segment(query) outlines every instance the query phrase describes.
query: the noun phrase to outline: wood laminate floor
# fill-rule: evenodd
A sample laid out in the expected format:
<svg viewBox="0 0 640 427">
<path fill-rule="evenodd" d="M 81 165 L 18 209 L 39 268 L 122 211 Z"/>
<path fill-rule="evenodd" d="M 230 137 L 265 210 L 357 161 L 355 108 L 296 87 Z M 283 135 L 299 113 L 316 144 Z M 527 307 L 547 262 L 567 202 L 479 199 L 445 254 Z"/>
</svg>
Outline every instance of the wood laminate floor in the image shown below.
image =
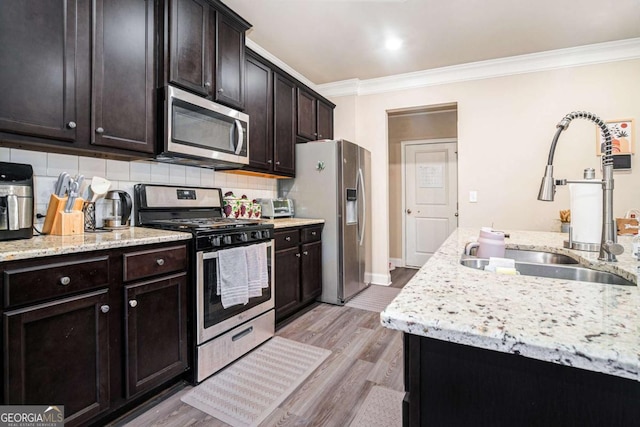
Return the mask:
<svg viewBox="0 0 640 427">
<path fill-rule="evenodd" d="M 379 313 L 352 308 L 321 303 L 278 330 L 275 335 L 333 351 L 328 359 L 310 376 L 263 422 L 260 426 L 349 426 L 373 386 L 378 385 L 394 390 L 403 391 L 403 365 L 402 334 L 398 331 L 389 330 L 380 326 Z M 192 388 L 186 387 L 154 406 L 138 417 L 127 422 L 120 421 L 115 425 L 180 427 L 187 426 L 226 426 L 228 425 L 182 402 L 179 398 Z M 391 272 L 392 286 L 401 288 L 418 271 L 413 269 L 397 268 Z"/>
</svg>

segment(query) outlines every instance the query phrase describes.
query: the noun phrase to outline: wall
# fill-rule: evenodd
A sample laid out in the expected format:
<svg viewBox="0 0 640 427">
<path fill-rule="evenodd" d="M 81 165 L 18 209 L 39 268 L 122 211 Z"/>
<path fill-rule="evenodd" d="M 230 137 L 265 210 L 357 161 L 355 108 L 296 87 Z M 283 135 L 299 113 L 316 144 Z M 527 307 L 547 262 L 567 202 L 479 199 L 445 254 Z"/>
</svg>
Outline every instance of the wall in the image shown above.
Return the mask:
<svg viewBox="0 0 640 427">
<path fill-rule="evenodd" d="M 455 138 L 457 134 L 457 112 L 449 110 L 441 111 L 395 115 L 390 115 L 388 126 L 389 191 L 389 256 L 393 264 L 398 265 L 397 260 L 402 260 L 402 220 L 404 215 L 402 203 L 403 199 L 402 184 L 402 141 L 445 138 Z"/>
<path fill-rule="evenodd" d="M 82 174 L 89 179 L 93 176 L 104 177 L 112 182 L 111 189 L 127 191 L 133 197 L 133 186 L 138 183 L 147 183 L 214 187 L 220 187 L 224 192 L 232 190 L 237 197 L 246 194 L 250 199 L 276 196 L 276 179 L 252 177 L 220 172 L 202 168 L 145 161 L 128 162 L 23 150 L 0 147 L 0 161 L 31 164 L 34 170 L 35 202 L 35 212 L 45 214 L 51 194 L 58 176 L 62 172 L 67 172 L 71 175 Z M 96 204 L 97 226 L 101 226 L 102 216 L 106 208 L 100 201 Z M 42 224 L 42 218 L 35 223 Z"/>
<path fill-rule="evenodd" d="M 492 225 L 497 229 L 559 230 L 558 211 L 569 207 L 569 196 L 567 187 L 559 187 L 555 202 L 539 202 L 536 197 L 556 125 L 566 113 L 577 110 L 592 111 L 604 119 L 640 118 L 640 59 L 616 62 L 424 87 L 415 89 L 358 96 L 333 97 L 332 101 L 338 105 L 335 116 L 336 130 L 355 133 L 354 140 L 372 151 L 373 180 L 373 205 L 378 206 L 373 215 L 374 277 L 388 277 L 389 235 L 388 139 L 387 111 L 404 108 L 418 108 L 431 105 L 458 103 L 459 225 L 473 227 Z M 592 167 L 599 171 L 599 159 L 595 154 L 596 126 L 585 120 L 575 120 L 560 139 L 554 162 L 556 178 L 576 179 L 581 177 L 583 168 Z M 627 209 L 640 207 L 639 156 L 635 155 L 632 160 L 633 172 L 615 172 L 614 214 L 621 217 Z M 478 203 L 468 203 L 469 190 L 478 191 Z M 355 121 L 349 108 L 342 109 L 341 105 L 356 106 Z M 350 113 L 343 117 L 345 109 Z"/>
</svg>

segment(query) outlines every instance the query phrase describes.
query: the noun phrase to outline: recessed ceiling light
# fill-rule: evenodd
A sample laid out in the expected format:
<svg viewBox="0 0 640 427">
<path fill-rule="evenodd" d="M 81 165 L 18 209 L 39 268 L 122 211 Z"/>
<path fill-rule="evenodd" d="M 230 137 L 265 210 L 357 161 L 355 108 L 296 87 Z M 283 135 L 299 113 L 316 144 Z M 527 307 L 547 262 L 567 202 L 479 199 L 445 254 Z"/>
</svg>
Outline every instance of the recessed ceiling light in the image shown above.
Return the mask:
<svg viewBox="0 0 640 427">
<path fill-rule="evenodd" d="M 402 40 L 398 38 L 389 38 L 385 43 L 385 47 L 389 50 L 397 50 L 401 48 L 403 44 Z"/>
</svg>

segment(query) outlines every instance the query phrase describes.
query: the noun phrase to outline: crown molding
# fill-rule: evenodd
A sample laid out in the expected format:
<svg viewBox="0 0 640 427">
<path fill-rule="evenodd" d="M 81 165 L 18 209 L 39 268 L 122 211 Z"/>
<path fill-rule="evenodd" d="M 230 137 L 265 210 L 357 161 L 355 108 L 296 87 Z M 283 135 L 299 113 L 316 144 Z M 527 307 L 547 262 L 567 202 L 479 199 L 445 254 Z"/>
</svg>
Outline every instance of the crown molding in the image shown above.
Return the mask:
<svg viewBox="0 0 640 427">
<path fill-rule="evenodd" d="M 497 59 L 470 63 L 366 80 L 352 79 L 317 85 L 313 85 L 315 90 L 326 97 L 332 97 L 352 95 L 365 95 L 395 91 L 474 80 L 498 77 L 603 63 L 636 59 L 640 59 L 640 38 L 622 40 L 589 45 Z"/>
<path fill-rule="evenodd" d="M 247 36 L 245 43 L 247 47 L 248 47 L 261 56 L 280 68 L 287 73 L 307 86 L 314 90 L 316 90 L 317 85 L 312 82 L 304 76 L 284 62 L 274 55 L 256 43 Z"/>
</svg>

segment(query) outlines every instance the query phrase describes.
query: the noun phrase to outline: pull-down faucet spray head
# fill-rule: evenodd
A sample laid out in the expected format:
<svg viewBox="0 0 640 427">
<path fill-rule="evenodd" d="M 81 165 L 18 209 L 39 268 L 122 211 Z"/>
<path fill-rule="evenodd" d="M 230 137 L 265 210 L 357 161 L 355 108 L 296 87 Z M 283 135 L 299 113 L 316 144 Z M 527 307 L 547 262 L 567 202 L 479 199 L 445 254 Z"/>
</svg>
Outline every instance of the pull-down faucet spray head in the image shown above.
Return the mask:
<svg viewBox="0 0 640 427">
<path fill-rule="evenodd" d="M 573 119 L 582 118 L 592 121 L 599 127 L 604 137 L 604 143 L 602 163 L 603 178 L 601 182 L 603 190 L 603 218 L 599 260 L 612 262 L 616 261 L 616 255 L 620 255 L 623 251 L 623 247 L 616 243 L 616 230 L 613 218 L 613 190 L 614 186 L 613 173 L 613 162 L 611 136 L 609 129 L 599 117 L 592 113 L 581 111 L 569 113 L 556 125 L 557 129 L 552 142 L 546 167 L 538 195 L 538 200 L 545 201 L 554 201 L 556 182 L 553 177 L 553 158 L 558 139 L 562 131 L 566 130 Z M 561 180 L 558 184 L 565 184 L 573 181 Z"/>
</svg>

